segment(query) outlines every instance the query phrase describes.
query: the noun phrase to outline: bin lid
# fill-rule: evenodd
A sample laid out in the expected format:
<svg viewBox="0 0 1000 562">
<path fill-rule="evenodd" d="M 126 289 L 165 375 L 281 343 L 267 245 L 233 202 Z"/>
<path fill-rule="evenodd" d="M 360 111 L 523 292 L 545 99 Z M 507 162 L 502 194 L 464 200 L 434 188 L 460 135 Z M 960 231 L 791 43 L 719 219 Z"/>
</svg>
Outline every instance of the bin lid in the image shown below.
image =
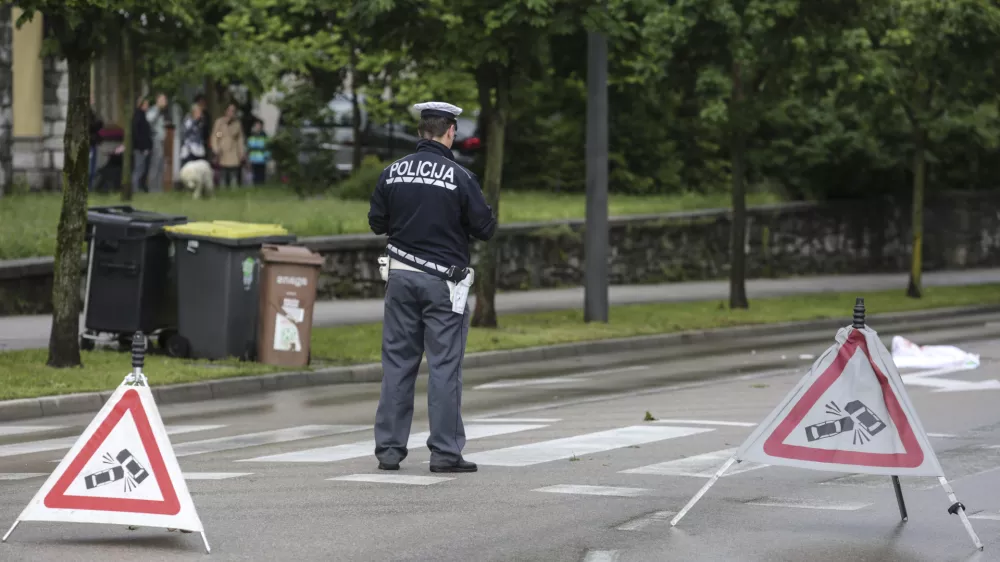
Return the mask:
<svg viewBox="0 0 1000 562">
<path fill-rule="evenodd" d="M 226 239 L 233 240 L 238 239 L 261 238 L 273 236 L 287 236 L 289 231 L 280 225 L 270 224 L 245 223 L 233 221 L 213 221 L 209 222 L 190 222 L 185 224 L 163 227 L 170 234 L 187 235 L 184 237 Z"/>
<path fill-rule="evenodd" d="M 319 266 L 323 264 L 324 258 L 319 254 L 303 246 L 264 244 L 261 249 L 261 258 L 264 263 L 280 263 L 291 264 L 314 265 Z"/>
<path fill-rule="evenodd" d="M 186 222 L 188 217 L 180 215 L 172 215 L 140 210 L 129 206 L 105 206 L 88 208 L 87 216 L 89 224 L 122 225 L 136 226 L 145 225 L 160 227 L 164 224 L 177 224 Z"/>
</svg>

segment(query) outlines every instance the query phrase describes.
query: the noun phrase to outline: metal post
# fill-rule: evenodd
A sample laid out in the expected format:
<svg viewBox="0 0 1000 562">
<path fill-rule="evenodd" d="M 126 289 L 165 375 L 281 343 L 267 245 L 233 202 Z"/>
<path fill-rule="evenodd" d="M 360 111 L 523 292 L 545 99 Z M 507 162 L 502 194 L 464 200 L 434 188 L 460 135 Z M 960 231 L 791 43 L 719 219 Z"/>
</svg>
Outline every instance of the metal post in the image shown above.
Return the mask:
<svg viewBox="0 0 1000 562">
<path fill-rule="evenodd" d="M 16 528 L 20 522 L 20 520 L 15 520 L 15 521 L 11 527 L 8 531 L 2 538 L 1 542 L 6 542 L 7 540 Z"/>
<path fill-rule="evenodd" d="M 699 490 L 670 522 L 670 526 L 675 526 L 686 514 L 716 482 L 737 460 L 735 456 L 728 459 L 724 464 L 703 487 Z"/>
<path fill-rule="evenodd" d="M 585 297 L 584 316 L 585 322 L 608 322 L 608 257 L 609 253 L 608 230 L 608 117 L 607 68 L 608 63 L 607 38 L 602 33 L 589 32 L 588 37 L 588 88 L 586 146 L 586 213 L 585 236 Z"/>
<path fill-rule="evenodd" d="M 982 551 L 984 547 L 978 536 L 971 525 L 966 514 L 964 504 L 958 501 L 956 495 L 945 477 L 938 477 L 939 482 L 947 494 L 950 500 L 955 503 L 948 509 L 948 514 L 958 514 L 970 537 L 978 550 Z"/>
<path fill-rule="evenodd" d="M 898 476 L 891 476 L 899 509 L 901 518 L 904 522 L 908 521 L 908 516 Z"/>
<path fill-rule="evenodd" d="M 130 384 L 138 384 L 144 386 L 148 386 L 148 382 L 143 372 L 144 362 L 147 345 L 147 339 L 139 330 L 133 335 L 132 346 L 132 363 L 133 371 L 125 378 L 125 383 Z"/>
<path fill-rule="evenodd" d="M 866 311 L 864 297 L 857 297 L 853 312 L 853 321 L 852 328 L 859 330 L 866 328 Z M 908 521 L 908 516 L 902 491 L 898 476 L 893 475 L 891 479 L 894 489 L 901 518 L 904 522 Z"/>
</svg>

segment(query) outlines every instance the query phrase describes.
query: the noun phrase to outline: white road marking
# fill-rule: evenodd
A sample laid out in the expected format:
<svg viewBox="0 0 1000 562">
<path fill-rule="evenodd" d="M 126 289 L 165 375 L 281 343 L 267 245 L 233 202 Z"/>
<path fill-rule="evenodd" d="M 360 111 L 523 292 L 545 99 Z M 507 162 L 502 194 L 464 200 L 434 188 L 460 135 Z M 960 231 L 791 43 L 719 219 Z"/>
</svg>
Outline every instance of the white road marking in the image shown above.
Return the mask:
<svg viewBox="0 0 1000 562">
<path fill-rule="evenodd" d="M 71 448 L 79 438 L 79 435 L 70 437 L 58 438 L 39 441 L 9 444 L 0 446 L 0 457 L 8 457 Z M 181 425 L 177 426 L 166 426 L 167 435 L 177 435 L 202 431 L 207 431 L 227 427 L 224 425 Z"/>
<path fill-rule="evenodd" d="M 371 426 L 351 425 L 307 425 L 276 430 L 197 441 L 181 443 L 174 445 L 174 452 L 176 457 L 181 457 L 251 447 L 274 444 L 359 431 L 369 429 Z"/>
<path fill-rule="evenodd" d="M 281 454 L 239 460 L 235 462 L 302 462 L 309 463 L 332 462 L 370 456 L 374 456 L 375 442 L 372 440 L 334 446 L 310 449 Z M 466 441 L 470 440 L 519 432 L 546 427 L 538 424 L 470 424 L 465 427 L 466 433 Z M 414 451 L 426 447 L 426 441 L 429 436 L 429 431 L 410 435 L 407 448 Z"/>
<path fill-rule="evenodd" d="M 667 476 L 686 476 L 704 478 L 711 478 L 719 469 L 737 450 L 736 448 L 717 451 L 622 471 L 619 473 Z M 733 465 L 723 476 L 725 477 L 769 466 L 747 461 Z"/>
<path fill-rule="evenodd" d="M 658 419 L 653 422 L 655 423 L 668 424 L 672 423 L 677 424 L 708 425 L 743 427 L 754 427 L 758 425 L 757 423 L 745 422 L 720 421 L 708 420 L 667 419 Z"/>
<path fill-rule="evenodd" d="M 618 551 L 612 550 L 607 550 L 605 551 L 588 551 L 583 561 L 584 562 L 617 562 L 619 559 L 619 555 Z"/>
<path fill-rule="evenodd" d="M 805 509 L 847 511 L 855 511 L 872 505 L 871 503 L 853 502 L 831 502 L 820 500 L 810 500 L 792 499 L 774 498 L 769 497 L 751 501 L 746 504 L 767 507 L 781 507 Z"/>
<path fill-rule="evenodd" d="M 559 418 L 474 418 L 474 419 L 465 420 L 470 423 L 554 423 L 562 420 Z"/>
<path fill-rule="evenodd" d="M 253 473 L 241 473 L 219 472 L 183 472 L 183 476 L 185 480 L 219 480 L 230 479 L 250 475 Z"/>
<path fill-rule="evenodd" d="M 430 485 L 455 479 L 448 477 L 439 477 L 412 475 L 394 474 L 353 474 L 351 475 L 326 479 L 330 481 L 343 481 L 396 484 L 411 485 Z"/>
<path fill-rule="evenodd" d="M 928 437 L 937 438 L 954 438 L 957 436 L 953 434 L 941 433 L 928 433 L 926 434 Z"/>
<path fill-rule="evenodd" d="M 637 531 L 642 529 L 655 522 L 664 521 L 668 521 L 676 513 L 671 511 L 659 511 L 633 519 L 617 527 L 617 530 L 624 531 Z"/>
<path fill-rule="evenodd" d="M 935 369 L 915 370 L 909 370 L 904 373 L 900 373 L 902 378 L 907 379 L 912 379 L 930 377 L 972 370 L 974 370 L 978 367 L 973 367 L 962 365 L 956 365 L 948 367 Z"/>
<path fill-rule="evenodd" d="M 968 518 L 973 519 L 987 520 L 996 521 L 1000 521 L 1000 512 L 978 512 L 972 515 L 968 515 Z"/>
<path fill-rule="evenodd" d="M 636 497 L 642 495 L 648 491 L 647 489 L 637 488 L 576 485 L 554 485 L 533 490 L 539 492 L 603 496 L 632 497 Z"/>
<path fill-rule="evenodd" d="M 48 475 L 44 473 L 0 473 L 0 481 L 12 481 L 23 480 L 37 477 L 46 476 Z"/>
<path fill-rule="evenodd" d="M 61 429 L 65 426 L 0 426 L 0 436 L 6 436 L 51 430 Z"/>
<path fill-rule="evenodd" d="M 932 392 L 960 392 L 986 390 L 1000 390 L 1000 381 L 993 379 L 973 382 L 953 379 L 932 378 L 941 375 L 973 370 L 977 367 L 960 365 L 951 367 L 911 372 L 900 376 L 904 384 L 927 387 L 936 389 Z"/>
<path fill-rule="evenodd" d="M 555 385 L 573 383 L 586 382 L 588 379 L 575 376 L 569 376 L 565 377 L 553 377 L 526 379 L 503 380 L 479 385 L 472 388 L 478 390 L 515 388 L 533 386 Z"/>
<path fill-rule="evenodd" d="M 591 378 L 597 376 L 643 370 L 649 369 L 648 365 L 638 365 L 634 366 L 590 371 L 568 375 L 553 377 L 502 380 L 483 384 L 472 388 L 477 389 L 490 389 L 515 388 L 529 386 L 554 385 L 569 383 L 585 382 Z"/>
<path fill-rule="evenodd" d="M 637 390 L 633 390 L 580 398 L 561 400 L 533 406 L 509 408 L 494 415 L 513 415 L 552 410 L 565 407 L 596 403 L 600 403 L 627 398 L 656 395 L 668 391 L 676 391 L 704 388 L 718 385 L 718 380 L 711 380 L 683 383 L 674 383 Z M 785 368 L 781 369 L 768 370 L 727 378 L 727 382 L 745 382 L 790 375 L 802 375 L 798 369 Z"/>
<path fill-rule="evenodd" d="M 950 379 L 924 378 L 920 377 L 909 379 L 906 376 L 902 377 L 904 383 L 908 385 L 934 388 L 934 392 L 962 392 L 988 390 L 1000 390 L 1000 381 L 993 379 L 983 381 L 973 382 Z"/>
<path fill-rule="evenodd" d="M 488 466 L 500 466 L 521 467 L 627 447 L 714 431 L 713 429 L 703 428 L 663 426 L 648 426 L 632 426 L 606 431 L 476 453 L 465 456 L 469 461 Z"/>
</svg>

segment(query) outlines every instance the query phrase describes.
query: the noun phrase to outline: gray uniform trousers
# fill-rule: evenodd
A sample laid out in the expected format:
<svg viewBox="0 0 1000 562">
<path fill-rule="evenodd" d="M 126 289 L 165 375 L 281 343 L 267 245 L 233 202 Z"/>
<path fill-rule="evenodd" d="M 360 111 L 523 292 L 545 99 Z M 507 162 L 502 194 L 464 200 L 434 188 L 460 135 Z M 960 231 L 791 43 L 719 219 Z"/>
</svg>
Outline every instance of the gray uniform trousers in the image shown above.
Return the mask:
<svg viewBox="0 0 1000 562">
<path fill-rule="evenodd" d="M 431 452 L 431 464 L 453 463 L 460 459 L 466 440 L 461 414 L 462 382 L 462 364 L 470 320 L 468 303 L 463 314 L 453 313 L 447 282 L 426 273 L 392 268 L 389 272 L 385 300 L 382 352 L 383 377 L 374 430 L 376 446 L 375 455 L 382 463 L 395 464 L 406 458 L 409 446 L 417 446 L 409 441 L 414 405 L 415 384 L 423 353 L 427 354 L 429 372 L 428 391 L 428 410 L 430 433 L 426 443 Z"/>
</svg>

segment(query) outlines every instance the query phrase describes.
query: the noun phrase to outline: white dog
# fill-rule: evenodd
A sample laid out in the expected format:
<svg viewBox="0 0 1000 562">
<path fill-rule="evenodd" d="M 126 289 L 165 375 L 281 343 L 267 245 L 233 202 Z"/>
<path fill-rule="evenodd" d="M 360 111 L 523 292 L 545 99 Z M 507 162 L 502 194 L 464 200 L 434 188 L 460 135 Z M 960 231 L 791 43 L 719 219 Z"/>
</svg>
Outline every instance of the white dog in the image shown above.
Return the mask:
<svg viewBox="0 0 1000 562">
<path fill-rule="evenodd" d="M 185 188 L 194 192 L 194 199 L 200 199 L 204 191 L 210 197 L 214 191 L 214 179 L 212 167 L 206 160 L 195 160 L 189 162 L 182 167 L 180 171 L 180 177 Z"/>
</svg>

